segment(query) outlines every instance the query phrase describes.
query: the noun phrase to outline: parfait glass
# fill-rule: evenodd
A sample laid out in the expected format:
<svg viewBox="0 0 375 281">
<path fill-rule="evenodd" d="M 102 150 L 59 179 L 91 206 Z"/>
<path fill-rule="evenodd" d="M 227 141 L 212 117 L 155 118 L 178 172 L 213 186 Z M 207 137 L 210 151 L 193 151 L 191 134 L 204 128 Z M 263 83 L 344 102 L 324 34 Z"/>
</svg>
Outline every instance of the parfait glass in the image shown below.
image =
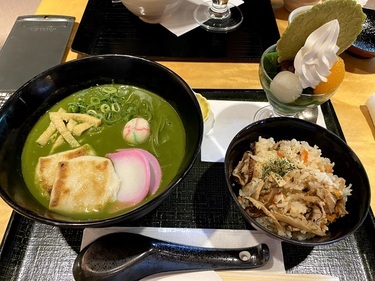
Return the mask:
<svg viewBox="0 0 375 281">
<path fill-rule="evenodd" d="M 273 79 L 277 73 L 278 61 L 277 63 L 276 43 L 264 51 L 261 57 L 259 69 L 259 76 L 262 87 L 266 94 L 269 105 L 261 108 L 255 113 L 254 121 L 272 117 L 293 117 L 303 119 L 314 122 L 316 122 L 318 111 L 318 106 L 329 100 L 335 92 L 337 90 L 321 94 L 315 94 L 311 92 L 305 91 L 299 95 L 297 99 L 292 102 L 286 102 L 281 100 L 271 91 L 270 86 Z"/>
<path fill-rule="evenodd" d="M 198 24 L 204 29 L 208 31 L 225 33 L 234 30 L 239 27 L 243 20 L 243 16 L 241 10 L 237 6 L 228 4 L 228 0 L 212 0 L 212 2 L 208 2 L 198 6 L 194 12 L 194 17 Z M 211 3 L 208 5 L 206 4 Z"/>
</svg>

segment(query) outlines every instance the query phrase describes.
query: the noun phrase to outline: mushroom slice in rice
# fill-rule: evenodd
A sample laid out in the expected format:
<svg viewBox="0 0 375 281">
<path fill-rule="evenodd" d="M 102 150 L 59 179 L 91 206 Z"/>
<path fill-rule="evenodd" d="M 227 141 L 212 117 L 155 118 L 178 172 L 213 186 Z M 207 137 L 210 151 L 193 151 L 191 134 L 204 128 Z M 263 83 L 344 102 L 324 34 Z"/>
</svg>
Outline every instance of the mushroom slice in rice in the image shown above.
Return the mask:
<svg viewBox="0 0 375 281">
<path fill-rule="evenodd" d="M 248 200 L 257 208 L 263 211 L 266 216 L 272 219 L 277 230 L 279 235 L 281 235 L 285 236 L 285 230 L 283 226 L 281 226 L 278 220 L 267 208 L 263 203 L 251 197 L 244 197 Z"/>
<path fill-rule="evenodd" d="M 345 200 L 341 199 L 343 200 L 339 200 L 336 205 L 335 210 L 340 216 L 344 216 L 344 215 L 348 214 L 348 210 L 347 212 L 345 205 Z"/>
<path fill-rule="evenodd" d="M 236 178 L 241 185 L 244 186 L 252 180 L 253 174 L 255 161 L 251 158 L 252 153 L 250 151 L 246 151 L 243 156 L 241 160 L 233 171 L 232 175 Z"/>
<path fill-rule="evenodd" d="M 256 199 L 257 200 L 259 199 L 259 195 L 264 185 L 264 181 L 260 179 L 254 179 L 243 187 L 242 190 L 242 194 L 245 196 L 250 196 Z"/>
<path fill-rule="evenodd" d="M 317 194 L 325 203 L 326 209 L 327 207 L 326 213 L 328 210 L 328 213 L 333 214 L 335 211 L 335 205 L 336 207 L 337 200 L 333 194 L 328 190 L 326 189 L 321 188 L 317 190 Z"/>
<path fill-rule="evenodd" d="M 301 219 L 291 217 L 283 214 L 277 213 L 273 213 L 274 217 L 279 221 L 284 222 L 298 229 L 308 232 L 312 233 L 319 236 L 323 236 L 325 235 L 325 231 L 320 228 L 319 225 L 315 224 L 310 221 L 304 221 Z"/>
</svg>

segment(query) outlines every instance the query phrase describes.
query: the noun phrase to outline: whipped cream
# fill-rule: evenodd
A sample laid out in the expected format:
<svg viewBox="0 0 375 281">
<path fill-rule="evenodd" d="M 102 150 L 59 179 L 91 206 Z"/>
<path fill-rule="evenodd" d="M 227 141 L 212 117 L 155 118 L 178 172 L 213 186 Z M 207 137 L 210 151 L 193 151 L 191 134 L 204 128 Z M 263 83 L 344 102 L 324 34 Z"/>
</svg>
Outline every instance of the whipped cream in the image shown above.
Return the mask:
<svg viewBox="0 0 375 281">
<path fill-rule="evenodd" d="M 340 29 L 339 23 L 337 19 L 335 19 L 323 25 L 310 34 L 306 40 L 304 45 L 297 54 L 294 61 L 295 73 L 298 77 L 303 88 L 313 87 L 314 88 L 321 82 L 326 82 L 332 66 L 338 59 L 336 54 L 339 48 L 336 44 Z"/>
</svg>

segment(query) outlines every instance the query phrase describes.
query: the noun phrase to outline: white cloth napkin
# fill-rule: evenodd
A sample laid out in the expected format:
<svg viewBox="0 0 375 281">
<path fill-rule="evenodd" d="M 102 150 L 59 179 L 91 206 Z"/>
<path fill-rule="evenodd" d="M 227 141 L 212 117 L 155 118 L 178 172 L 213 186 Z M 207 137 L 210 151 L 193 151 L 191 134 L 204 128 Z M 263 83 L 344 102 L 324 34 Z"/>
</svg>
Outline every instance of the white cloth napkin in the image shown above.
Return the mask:
<svg viewBox="0 0 375 281">
<path fill-rule="evenodd" d="M 375 127 L 375 93 L 373 94 L 368 98 L 366 102 L 366 106 L 368 110 L 371 117 L 372 121 Z"/>
<path fill-rule="evenodd" d="M 206 162 L 223 162 L 228 145 L 235 135 L 242 129 L 253 122 L 253 118 L 257 110 L 269 104 L 265 102 L 226 101 L 214 100 L 209 100 L 212 116 L 209 117 L 214 121 L 209 123 L 205 122 L 205 126 L 211 127 L 205 129 L 205 135 L 204 133 L 201 149 L 201 161 Z M 319 114 L 317 124 L 326 127 L 323 115 L 319 106 Z"/>
<path fill-rule="evenodd" d="M 194 12 L 198 6 L 203 5 L 209 6 L 212 0 L 184 0 L 181 5 L 175 13 L 166 21 L 160 24 L 171 32 L 175 34 L 176 36 L 180 36 L 190 31 L 199 26 L 194 17 Z M 230 0 L 228 5 L 232 5 L 239 6 L 244 2 L 241 0 Z"/>
<path fill-rule="evenodd" d="M 136 233 L 162 240 L 187 245 L 214 248 L 238 248 L 254 246 L 260 243 L 266 243 L 270 249 L 271 257 L 270 261 L 263 267 L 245 271 L 241 270 L 235 272 L 250 274 L 258 272 L 277 273 L 285 273 L 281 242 L 258 231 L 218 229 L 203 229 L 181 228 L 125 227 L 111 227 L 107 228 L 88 228 L 84 230 L 82 240 L 81 249 L 98 238 L 104 235 L 115 232 L 127 232 Z M 152 281 L 161 280 L 170 281 L 195 280 L 204 280 L 217 281 L 222 280 L 215 271 L 197 271 L 199 272 L 171 273 L 163 273 L 148 277 L 142 280 Z"/>
</svg>

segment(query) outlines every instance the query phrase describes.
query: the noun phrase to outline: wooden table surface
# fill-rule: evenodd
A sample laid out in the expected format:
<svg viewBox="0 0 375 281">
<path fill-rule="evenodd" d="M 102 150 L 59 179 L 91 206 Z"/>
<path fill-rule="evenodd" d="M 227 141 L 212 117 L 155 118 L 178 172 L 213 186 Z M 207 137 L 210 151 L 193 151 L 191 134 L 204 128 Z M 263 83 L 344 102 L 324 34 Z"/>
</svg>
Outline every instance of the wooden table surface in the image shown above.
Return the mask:
<svg viewBox="0 0 375 281">
<path fill-rule="evenodd" d="M 344 81 L 332 99 L 333 104 L 348 144 L 358 155 L 365 167 L 371 184 L 373 194 L 375 194 L 375 128 L 365 104 L 368 97 L 375 92 L 375 59 L 358 59 L 345 52 L 342 56 L 346 66 L 346 75 Z M 258 77 L 258 65 L 253 63 L 217 63 L 183 62 L 159 62 L 181 75 L 192 88 L 229 89 L 261 89 Z M 83 14 L 88 0 L 71 0 L 67 1 L 55 0 L 42 0 L 35 14 L 52 14 L 74 16 L 76 19 L 75 32 Z M 272 3 L 280 33 L 284 31 L 287 25 L 287 18 L 289 14 L 284 8 L 281 0 L 272 0 Z M 0 198 L 0 240 L 3 236 L 11 213 L 11 208 Z M 67 50 L 66 61 L 75 59 L 79 57 L 77 53 Z M 369 0 L 368 4 L 375 9 L 375 0 Z M 371 200 L 372 209 L 375 209 L 375 195 Z M 224 279 L 231 280 L 227 275 L 223 272 Z M 73 34 L 70 43 L 74 39 Z"/>
</svg>

